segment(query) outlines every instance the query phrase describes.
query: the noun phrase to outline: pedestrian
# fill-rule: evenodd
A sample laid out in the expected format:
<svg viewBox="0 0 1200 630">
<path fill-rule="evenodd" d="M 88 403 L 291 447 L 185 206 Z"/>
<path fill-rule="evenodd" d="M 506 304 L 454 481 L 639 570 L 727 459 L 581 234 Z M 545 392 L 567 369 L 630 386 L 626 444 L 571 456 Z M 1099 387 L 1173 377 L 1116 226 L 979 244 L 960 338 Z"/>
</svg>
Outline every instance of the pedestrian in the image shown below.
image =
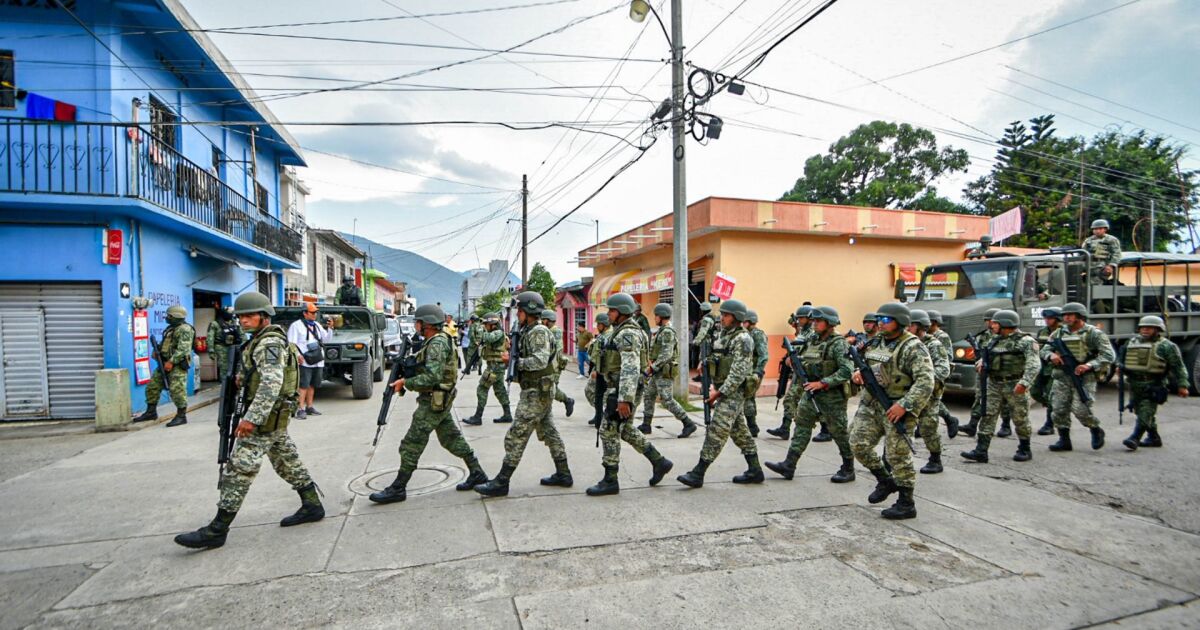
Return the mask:
<svg viewBox="0 0 1200 630">
<path fill-rule="evenodd" d="M 502 406 L 502 417 L 493 419 L 493 423 L 508 423 L 513 421 L 510 409 L 510 402 L 505 382 L 510 342 L 508 336 L 500 329 L 501 315 L 497 312 L 487 314 L 483 320 L 483 332 L 479 339 L 480 356 L 486 363 L 486 369 L 481 377 L 476 390 L 477 405 L 475 414 L 463 420 L 464 425 L 481 426 L 483 411 L 487 403 L 489 390 L 494 392 L 497 400 Z"/>
<path fill-rule="evenodd" d="M 720 306 L 721 319 L 711 350 L 714 360 L 701 369 L 709 369 L 714 387 L 708 402 L 714 407 L 713 418 L 708 426 L 698 462 L 692 470 L 677 478 L 682 484 L 695 488 L 702 487 L 707 469 L 720 453 L 728 439 L 732 438 L 745 457 L 748 467 L 745 472 L 734 477 L 732 481 L 739 484 L 760 483 L 764 480 L 755 442 L 746 425 L 744 413 L 744 399 L 750 393 L 747 389 L 753 370 L 753 339 L 742 326 L 747 316 L 746 305 L 738 300 L 728 300 Z"/>
<path fill-rule="evenodd" d="M 900 494 L 895 504 L 880 513 L 884 518 L 896 520 L 914 518 L 916 511 L 913 495 L 916 483 L 916 476 L 912 461 L 913 454 L 907 436 L 932 396 L 935 380 L 932 362 L 924 344 L 914 335 L 905 329 L 911 322 L 911 312 L 905 304 L 887 302 L 876 310 L 878 333 L 867 342 L 863 358 L 876 374 L 888 397 L 895 401 L 888 409 L 868 391 L 863 393 L 850 434 L 851 447 L 857 461 L 869 470 L 878 481 L 868 500 L 872 505 L 882 502 L 893 493 Z M 874 448 L 884 439 L 884 454 L 893 472 L 887 471 Z M 865 382 L 860 371 L 855 371 L 851 380 L 862 386 Z M 898 426 L 902 422 L 904 434 Z"/>
<path fill-rule="evenodd" d="M 1032 430 L 1028 417 L 1030 402 L 1029 390 L 1041 369 L 1038 344 L 1034 337 L 1018 330 L 1020 321 L 1017 312 L 1010 310 L 1001 310 L 992 317 L 998 328 L 998 333 L 990 345 L 987 354 L 989 366 L 984 366 L 982 359 L 976 363 L 976 369 L 982 375 L 987 371 L 987 405 L 979 428 L 976 447 L 971 451 L 961 453 L 964 458 L 981 463 L 989 462 L 988 451 L 992 436 L 992 431 L 1001 408 L 1006 407 L 1011 410 L 1019 441 L 1017 450 L 1013 457 L 1014 461 L 1023 462 L 1032 459 L 1030 444 Z"/>
<path fill-rule="evenodd" d="M 1047 361 L 1041 361 L 1041 368 L 1038 376 L 1030 390 L 1031 398 L 1042 404 L 1046 411 L 1044 425 L 1038 429 L 1037 434 L 1042 436 L 1055 434 L 1051 408 L 1050 393 L 1053 380 L 1054 365 Z M 1045 324 L 1036 333 L 1035 338 L 1039 345 L 1039 360 L 1040 358 L 1040 350 L 1046 347 L 1053 332 L 1059 328 L 1061 320 L 1060 309 L 1049 307 L 1042 310 L 1041 316 Z"/>
<path fill-rule="evenodd" d="M 649 369 L 649 342 L 635 316 L 636 302 L 629 293 L 616 293 L 607 299 L 608 316 L 615 330 L 601 355 L 598 370 L 607 384 L 600 433 L 603 450 L 604 477 L 585 492 L 590 496 L 616 494 L 620 492 L 618 476 L 622 440 L 650 461 L 652 469 L 649 485 L 656 486 L 673 466 L 632 424 L 636 404 L 637 390 L 641 389 L 643 376 Z"/>
<path fill-rule="evenodd" d="M 474 321 L 469 321 L 468 325 L 460 328 L 458 338 L 452 340 L 453 344 L 460 347 L 463 359 L 465 372 L 469 373 L 475 369 L 475 364 L 477 360 L 473 353 L 474 345 L 471 336 L 471 331 L 474 325 Z"/>
<path fill-rule="evenodd" d="M 813 430 L 820 419 L 825 420 L 841 457 L 841 467 L 829 480 L 834 483 L 847 483 L 855 480 L 854 460 L 849 441 L 847 418 L 847 401 L 849 393 L 849 380 L 853 371 L 853 365 L 848 356 L 849 343 L 835 330 L 841 319 L 836 309 L 828 306 L 821 306 L 812 311 L 813 333 L 799 357 L 809 381 L 801 383 L 798 378 L 794 384 L 803 394 L 789 398 L 789 412 L 796 420 L 795 432 L 785 459 L 779 462 L 766 462 L 765 466 L 789 480 L 794 477 L 797 464 L 808 446 Z"/>
<path fill-rule="evenodd" d="M 932 321 L 927 311 L 919 309 L 910 309 L 910 323 L 906 330 L 921 340 L 930 357 L 934 373 L 934 387 L 929 404 L 925 407 L 917 419 L 917 430 L 924 442 L 929 453 L 929 461 L 919 470 L 923 474 L 938 474 L 944 471 L 941 457 L 942 449 L 940 437 L 938 412 L 940 408 L 946 382 L 950 373 L 950 354 L 942 343 L 929 333 Z"/>
<path fill-rule="evenodd" d="M 291 323 L 287 332 L 287 339 L 300 351 L 299 362 L 300 366 L 298 385 L 299 397 L 296 416 L 299 420 L 311 415 L 317 416 L 322 415 L 313 405 L 316 388 L 323 382 L 323 368 L 325 364 L 322 344 L 332 338 L 332 331 L 317 321 L 318 307 L 312 303 L 307 303 L 301 314 L 301 318 Z"/>
<path fill-rule="evenodd" d="M 169 306 L 166 312 L 167 326 L 162 335 L 158 355 L 154 357 L 160 368 L 151 374 L 151 379 L 145 390 L 146 410 L 132 421 L 135 422 L 153 421 L 158 418 L 157 407 L 163 388 L 167 389 L 170 398 L 176 407 L 176 415 L 166 426 L 171 427 L 187 424 L 187 378 L 195 337 L 195 329 L 186 322 L 187 310 L 181 305 Z M 164 384 L 163 371 L 167 376 Z"/>
<path fill-rule="evenodd" d="M 467 478 L 456 486 L 457 491 L 467 491 L 488 480 L 474 452 L 463 437 L 451 413 L 453 403 L 457 393 L 458 371 L 450 356 L 454 353 L 455 339 L 444 330 L 445 317 L 440 307 L 433 305 L 422 305 L 416 309 L 414 316 L 417 333 L 423 341 L 415 355 L 414 373 L 410 376 L 403 375 L 389 386 L 400 395 L 407 389 L 417 392 L 417 405 L 409 428 L 400 444 L 401 464 L 395 479 L 386 489 L 368 495 L 369 500 L 382 505 L 406 500 L 406 487 L 428 443 L 430 434 L 435 433 L 440 444 L 450 453 L 463 460 L 469 472 Z"/>
<path fill-rule="evenodd" d="M 258 292 L 248 292 L 238 297 L 233 306 L 241 327 L 250 333 L 250 339 L 240 349 L 241 368 L 237 377 L 246 406 L 235 433 L 236 444 L 228 464 L 223 468 L 219 484 L 218 511 L 211 523 L 195 531 L 175 536 L 176 544 L 191 548 L 214 548 L 224 545 L 230 527 L 261 467 L 262 458 L 266 456 L 279 476 L 291 485 L 302 501 L 298 512 L 281 520 L 280 526 L 287 527 L 322 520 L 325 514 L 316 485 L 300 458 L 295 445 L 287 431 L 288 423 L 297 404 L 298 370 L 297 352 L 290 345 L 283 329 L 269 320 L 276 313 L 268 297 Z"/>
<path fill-rule="evenodd" d="M 744 327 L 751 335 L 754 342 L 753 371 L 747 390 L 753 392 L 746 398 L 744 412 L 748 428 L 752 437 L 756 438 L 759 433 L 759 428 L 757 424 L 757 391 L 760 386 L 765 375 L 765 369 L 769 356 L 768 339 L 766 335 L 758 326 L 758 316 L 755 310 L 748 310 Z"/>
<path fill-rule="evenodd" d="M 588 354 L 587 349 L 594 337 L 592 333 L 588 331 L 585 325 L 581 323 L 576 326 L 575 335 L 575 347 L 578 366 L 578 374 L 577 379 L 583 379 L 587 378 L 587 372 Z"/>
<path fill-rule="evenodd" d="M 1093 284 L 1102 284 L 1113 280 L 1117 267 L 1121 261 L 1122 251 L 1120 240 L 1108 233 L 1110 226 L 1108 221 L 1104 219 L 1096 219 L 1091 224 L 1091 235 L 1083 241 L 1081 248 L 1090 253 L 1089 281 Z"/>
<path fill-rule="evenodd" d="M 475 487 L 475 491 L 486 497 L 504 496 L 508 494 L 510 479 L 519 464 L 531 434 L 536 432 L 539 440 L 546 444 L 555 463 L 556 472 L 540 480 L 541 485 L 567 487 L 573 485 L 564 443 L 552 419 L 552 406 L 554 394 L 553 334 L 537 320 L 545 308 L 544 300 L 538 292 L 526 291 L 516 296 L 517 322 L 520 326 L 518 346 L 509 351 L 518 353 L 517 380 L 521 388 L 516 414 L 504 440 L 505 452 L 504 462 L 496 477 L 484 484 Z"/>
<path fill-rule="evenodd" d="M 553 377 L 554 381 L 554 400 L 564 404 L 566 417 L 570 417 L 573 413 L 575 403 L 574 399 L 566 395 L 559 386 L 561 375 L 566 366 L 566 360 L 563 353 L 563 346 L 564 332 L 556 325 L 557 317 L 554 310 L 546 309 L 541 313 L 542 324 L 551 331 L 553 344 L 552 353 L 552 363 L 554 367 Z"/>
<path fill-rule="evenodd" d="M 1051 395 L 1052 415 L 1060 440 L 1048 448 L 1053 452 L 1073 451 L 1070 435 L 1072 414 L 1091 432 L 1091 445 L 1094 451 L 1103 447 L 1105 434 L 1093 412 L 1098 372 L 1108 368 L 1115 361 L 1115 354 L 1107 335 L 1100 329 L 1087 323 L 1088 308 L 1079 302 L 1065 304 L 1060 311 L 1064 325 L 1054 331 L 1046 348 L 1041 349 L 1041 357 L 1055 365 Z M 1068 374 L 1064 354 L 1060 354 L 1057 344 L 1061 344 L 1078 365 L 1072 374 Z M 1074 378 L 1079 379 L 1080 385 L 1087 397 L 1083 400 L 1076 391 Z"/>
<path fill-rule="evenodd" d="M 1165 321 L 1159 316 L 1146 316 L 1141 318 L 1138 325 L 1139 337 L 1129 341 L 1123 349 L 1123 357 L 1121 368 L 1130 384 L 1131 394 L 1130 408 L 1134 410 L 1137 418 L 1134 432 L 1122 443 L 1130 450 L 1135 450 L 1139 447 L 1162 447 L 1162 442 L 1157 428 L 1156 417 L 1157 407 L 1166 402 L 1168 390 L 1168 376 L 1175 381 L 1177 396 L 1187 398 L 1189 394 L 1189 378 L 1179 347 L 1173 342 L 1163 336 L 1166 331 Z"/>
<path fill-rule="evenodd" d="M 670 304 L 660 303 L 654 307 L 653 312 L 656 320 L 657 330 L 654 334 L 650 349 L 644 397 L 645 403 L 641 430 L 643 434 L 650 434 L 650 423 L 654 413 L 656 400 L 684 425 L 678 438 L 686 438 L 696 431 L 697 427 L 680 404 L 673 396 L 673 385 L 679 369 L 679 357 L 678 338 L 675 331 L 670 324 L 672 309 Z"/>
<path fill-rule="evenodd" d="M 953 356 L 953 343 L 949 335 L 943 329 L 944 319 L 939 311 L 930 309 L 926 311 L 930 319 L 928 334 L 941 343 L 944 347 L 948 357 Z M 947 426 L 947 436 L 952 439 L 958 434 L 960 422 L 958 418 L 952 415 L 945 404 L 944 400 L 939 399 L 938 404 L 937 414 Z"/>
<path fill-rule="evenodd" d="M 242 332 L 230 307 L 219 307 L 215 309 L 216 317 L 209 324 L 207 331 L 208 351 L 217 368 L 219 381 L 223 382 L 227 377 L 230 367 L 230 358 L 242 341 Z"/>
</svg>

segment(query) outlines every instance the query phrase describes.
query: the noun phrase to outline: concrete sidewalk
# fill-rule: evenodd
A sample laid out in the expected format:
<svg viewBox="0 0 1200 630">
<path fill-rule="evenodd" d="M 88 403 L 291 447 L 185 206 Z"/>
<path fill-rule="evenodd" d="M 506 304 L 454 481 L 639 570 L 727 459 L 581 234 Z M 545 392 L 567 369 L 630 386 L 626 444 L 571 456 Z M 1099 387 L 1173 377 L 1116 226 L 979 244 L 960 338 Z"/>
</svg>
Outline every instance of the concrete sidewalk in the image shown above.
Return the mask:
<svg viewBox="0 0 1200 630">
<path fill-rule="evenodd" d="M 327 519 L 317 524 L 281 530 L 277 521 L 297 508 L 299 499 L 265 464 L 223 549 L 198 553 L 175 546 L 170 537 L 211 520 L 217 496 L 215 407 L 198 410 L 182 428 L 0 442 L 0 462 L 25 461 L 25 470 L 0 467 L 0 604 L 0 627 L 208 627 L 236 625 L 448 628 L 681 627 L 998 627 L 1065 628 L 1104 624 L 1141 628 L 1196 627 L 1200 622 L 1200 522 L 1194 464 L 1200 433 L 1197 402 L 1173 400 L 1161 410 L 1165 448 L 1128 453 L 1119 445 L 1129 427 L 1116 427 L 1112 389 L 1100 395 L 1109 445 L 1053 456 L 1036 437 L 1033 463 L 1011 462 L 1015 440 L 994 440 L 992 465 L 959 464 L 957 452 L 971 447 L 963 437 L 946 443 L 947 472 L 919 478 L 917 520 L 885 522 L 865 499 L 874 483 L 861 468 L 858 482 L 837 486 L 826 481 L 839 462 L 833 444 L 810 445 L 793 482 L 772 477 L 761 486 L 735 486 L 728 481 L 746 466 L 731 443 L 710 469 L 704 489 L 688 490 L 673 480 L 695 463 L 704 433 L 677 440 L 678 422 L 660 413 L 652 439 L 677 467 L 659 487 L 648 488 L 649 464 L 625 448 L 618 497 L 588 498 L 582 492 L 603 473 L 581 381 L 566 373 L 561 386 L 581 401 L 573 418 L 556 417 L 567 443 L 576 484 L 572 489 L 544 488 L 537 480 L 554 469 L 546 448 L 532 439 L 507 498 L 488 500 L 452 489 L 466 470 L 432 439 L 405 503 L 377 507 L 364 496 L 390 482 L 399 463 L 397 449 L 414 407 L 411 395 L 398 400 L 378 450 L 371 449 L 379 400 L 354 401 L 346 387 L 324 387 L 316 400 L 322 415 L 293 423 L 292 435 L 325 496 Z M 498 471 L 507 425 L 490 424 L 500 409 L 489 407 L 484 426 L 463 428 L 489 475 Z M 762 434 L 758 441 L 763 460 L 782 459 L 787 443 Z M 458 395 L 457 418 L 473 413 L 475 376 Z M 762 428 L 779 423 L 771 398 L 760 399 Z"/>
</svg>

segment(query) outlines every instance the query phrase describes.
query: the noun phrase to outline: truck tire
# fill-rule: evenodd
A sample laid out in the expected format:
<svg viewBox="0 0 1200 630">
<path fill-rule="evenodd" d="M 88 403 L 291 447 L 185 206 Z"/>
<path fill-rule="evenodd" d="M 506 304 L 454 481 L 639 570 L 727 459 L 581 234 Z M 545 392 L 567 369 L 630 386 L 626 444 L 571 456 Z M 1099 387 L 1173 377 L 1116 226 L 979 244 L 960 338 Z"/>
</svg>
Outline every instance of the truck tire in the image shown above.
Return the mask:
<svg viewBox="0 0 1200 630">
<path fill-rule="evenodd" d="M 352 392 L 355 399 L 370 399 L 373 393 L 373 384 L 371 370 L 371 364 L 367 361 L 361 361 L 353 365 L 352 372 Z"/>
<path fill-rule="evenodd" d="M 378 383 L 383 381 L 384 377 L 384 369 L 383 365 L 379 365 L 381 366 L 374 370 L 372 374 L 372 378 L 373 382 Z"/>
<path fill-rule="evenodd" d="M 1184 353 L 1184 364 L 1188 371 L 1190 391 L 1191 395 L 1200 395 L 1200 343 L 1194 345 Z"/>
</svg>

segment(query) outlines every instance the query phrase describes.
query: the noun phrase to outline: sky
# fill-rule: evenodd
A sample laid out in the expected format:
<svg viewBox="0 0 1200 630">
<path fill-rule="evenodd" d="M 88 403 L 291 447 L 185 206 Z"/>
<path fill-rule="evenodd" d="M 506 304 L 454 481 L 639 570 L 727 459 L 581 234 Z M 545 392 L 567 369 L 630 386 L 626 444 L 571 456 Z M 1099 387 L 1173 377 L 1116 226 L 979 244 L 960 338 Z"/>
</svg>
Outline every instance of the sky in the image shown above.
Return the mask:
<svg viewBox="0 0 1200 630">
<path fill-rule="evenodd" d="M 412 16 L 532 4 L 540 0 L 355 0 L 349 2 L 184 0 L 186 7 L 205 28 L 359 19 L 353 24 L 293 26 L 209 34 L 285 124 L 306 148 L 310 225 L 350 231 L 394 247 L 415 251 L 456 270 L 485 267 L 490 259 L 509 260 L 519 275 L 521 177 L 529 177 L 529 237 L 538 237 L 636 156 L 640 158 L 586 204 L 529 245 L 529 261 L 545 263 L 560 284 L 592 274 L 569 261 L 581 249 L 611 236 L 671 212 L 670 132 L 646 135 L 648 117 L 670 92 L 669 47 L 654 19 L 638 24 L 628 19 L 627 3 L 613 0 L 541 0 L 541 6 L 437 17 Z M 711 196 L 776 199 L 792 187 L 806 160 L 861 123 L 881 118 L 933 128 L 941 143 L 968 150 L 972 169 L 937 182 L 940 193 L 959 200 L 963 184 L 988 172 L 996 147 L 991 143 L 1011 121 L 1054 112 L 1061 134 L 1093 135 L 1106 128 L 1158 132 L 1190 150 L 1183 168 L 1200 168 L 1200 64 L 1200 3 L 1193 0 L 1011 0 L 1002 2 L 840 0 L 772 51 L 748 79 L 774 90 L 748 86 L 744 95 L 720 94 L 700 108 L 726 121 L 720 139 L 687 144 L 687 201 Z M 821 0 L 683 0 L 685 59 L 696 67 L 733 73 L 819 5 Z M 554 31 L 518 49 L 551 55 L 500 54 L 465 63 L 488 53 L 444 47 L 505 50 Z M 455 123 L 400 126 L 323 126 L 310 123 L 378 123 Z M 527 127 L 558 123 L 577 126 L 515 131 L 481 121 Z M 249 33 L 315 36 L 326 40 L 268 37 Z M 653 0 L 669 25 L 669 0 Z M 327 38 L 368 39 L 374 43 L 331 41 Z"/>
</svg>

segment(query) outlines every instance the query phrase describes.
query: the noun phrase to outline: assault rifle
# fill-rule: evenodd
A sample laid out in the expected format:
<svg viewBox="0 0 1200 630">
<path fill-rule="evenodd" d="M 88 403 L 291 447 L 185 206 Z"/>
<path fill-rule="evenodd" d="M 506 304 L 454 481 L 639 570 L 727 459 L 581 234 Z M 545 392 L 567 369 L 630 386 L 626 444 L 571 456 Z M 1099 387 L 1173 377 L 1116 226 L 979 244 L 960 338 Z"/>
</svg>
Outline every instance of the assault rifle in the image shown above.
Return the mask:
<svg viewBox="0 0 1200 630">
<path fill-rule="evenodd" d="M 218 416 L 219 441 L 217 462 L 219 467 L 219 479 L 224 472 L 232 453 L 236 437 L 236 429 L 245 411 L 244 393 L 237 380 L 241 365 L 241 346 L 234 346 L 233 355 L 230 361 L 229 370 L 221 383 Z"/>
<path fill-rule="evenodd" d="M 1118 402 L 1119 424 L 1123 424 L 1123 414 L 1126 409 L 1132 412 L 1135 411 L 1132 400 L 1126 405 L 1125 388 L 1125 364 L 1126 360 L 1127 344 L 1122 346 L 1121 350 L 1118 356 L 1119 373 L 1118 374 Z"/>
<path fill-rule="evenodd" d="M 866 389 L 877 402 L 881 405 L 885 412 L 896 403 L 887 393 L 868 363 L 863 358 L 856 347 L 850 346 L 848 354 L 860 374 Z M 896 430 L 902 437 L 912 452 L 916 452 L 913 443 L 906 430 L 905 420 L 903 417 L 898 421 L 894 423 Z"/>
<path fill-rule="evenodd" d="M 711 377 L 708 367 L 711 360 L 711 342 L 706 339 L 701 345 L 699 360 L 701 392 L 703 403 L 704 422 L 707 427 L 710 422 L 712 415 L 712 407 L 709 401 L 712 384 Z"/>
<path fill-rule="evenodd" d="M 153 354 L 162 382 L 163 389 L 169 390 L 170 386 L 170 382 L 168 379 L 168 373 L 164 365 L 164 361 L 161 355 L 161 346 L 159 342 L 154 336 L 150 336 L 150 342 L 152 346 Z"/>
<path fill-rule="evenodd" d="M 978 357 L 981 363 L 980 380 L 980 393 L 981 415 L 987 415 L 988 380 L 991 368 L 992 355 L 992 351 L 997 342 L 993 341 L 989 347 L 978 347 Z M 971 341 L 975 341 L 972 336 Z"/>
<path fill-rule="evenodd" d="M 519 325 L 514 324 L 510 335 L 510 355 L 506 370 L 506 384 L 510 384 L 517 379 L 519 356 L 520 329 Z"/>
<path fill-rule="evenodd" d="M 1064 370 L 1070 379 L 1074 388 L 1080 399 L 1085 403 L 1092 403 L 1092 398 L 1085 389 L 1083 382 L 1082 377 L 1075 372 L 1080 363 L 1060 337 L 1052 337 L 1049 343 L 1054 352 L 1058 354 L 1063 362 L 1060 368 Z"/>
<path fill-rule="evenodd" d="M 604 419 L 604 413 L 607 396 L 607 383 L 602 368 L 603 359 L 606 348 L 606 337 L 598 336 L 596 340 L 596 355 L 600 359 L 593 364 L 593 373 L 596 378 L 596 383 L 594 395 L 595 411 L 592 422 L 596 427 L 596 447 L 600 445 L 601 425 Z"/>
<path fill-rule="evenodd" d="M 401 334 L 400 349 L 392 355 L 392 365 L 383 395 L 381 406 L 377 419 L 377 429 L 372 443 L 372 447 L 377 446 L 382 433 L 388 422 L 388 417 L 393 396 L 397 393 L 392 385 L 401 378 L 408 378 L 414 376 L 416 371 L 415 358 L 415 352 L 424 342 L 415 336 L 411 339 Z M 399 393 L 402 397 L 406 391 L 402 388 Z"/>
<path fill-rule="evenodd" d="M 847 332 L 845 336 L 852 337 L 855 341 L 851 344 L 860 350 L 866 346 L 865 345 L 869 339 L 867 334 L 864 332 L 857 332 L 852 329 Z"/>
<path fill-rule="evenodd" d="M 802 387 L 807 383 L 812 381 L 804 367 L 799 354 L 799 349 L 807 345 L 807 342 L 798 347 L 792 344 L 788 338 L 784 336 L 783 344 L 797 379 L 795 386 Z M 812 392 L 805 391 L 804 395 L 810 400 L 820 416 L 824 417 L 824 413 L 821 409 L 815 397 Z"/>
<path fill-rule="evenodd" d="M 779 370 L 779 376 L 776 397 L 775 409 L 777 410 L 781 399 L 785 397 L 789 382 L 792 376 L 792 369 L 786 357 L 780 359 Z"/>
<path fill-rule="evenodd" d="M 481 353 L 478 349 L 468 355 L 468 360 L 463 371 L 460 381 L 464 379 L 472 371 L 477 367 L 481 359 Z"/>
</svg>

